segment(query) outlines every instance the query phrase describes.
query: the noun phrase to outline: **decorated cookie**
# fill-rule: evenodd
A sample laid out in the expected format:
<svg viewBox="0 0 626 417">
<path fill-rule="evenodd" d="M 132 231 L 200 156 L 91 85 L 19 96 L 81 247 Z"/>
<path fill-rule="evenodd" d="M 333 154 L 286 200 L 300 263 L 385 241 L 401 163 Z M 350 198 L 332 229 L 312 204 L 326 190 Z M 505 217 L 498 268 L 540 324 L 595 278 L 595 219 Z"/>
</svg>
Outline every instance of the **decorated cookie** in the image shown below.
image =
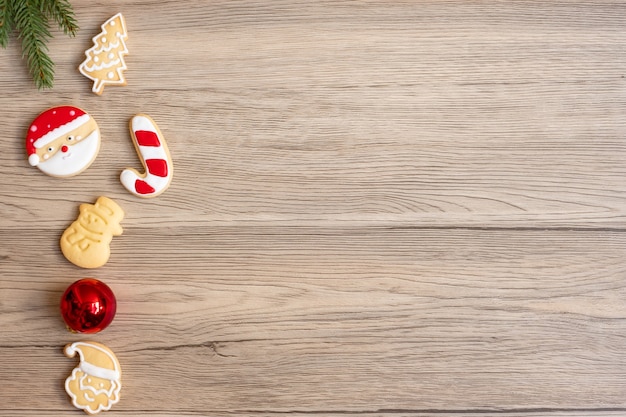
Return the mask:
<svg viewBox="0 0 626 417">
<path fill-rule="evenodd" d="M 171 157 L 166 143 L 161 132 L 154 121 L 148 115 L 138 114 L 131 119 L 129 126 L 133 143 L 145 169 L 145 173 L 139 173 L 136 169 L 129 168 L 122 171 L 120 179 L 125 188 L 134 195 L 145 198 L 158 196 L 168 188 L 173 176 L 173 169 Z"/>
<path fill-rule="evenodd" d="M 69 261 L 78 266 L 85 268 L 96 268 L 105 264 L 110 256 L 110 243 L 113 236 L 121 235 L 123 231 L 120 223 L 124 216 L 124 212 L 120 206 L 112 200 L 106 197 L 99 197 L 95 204 L 81 204 L 79 208 L 80 213 L 78 217 L 64 232 L 60 240 L 61 251 Z"/>
<path fill-rule="evenodd" d="M 38 167 L 42 172 L 55 177 L 68 177 L 76 175 L 88 168 L 95 159 L 100 148 L 100 132 L 96 121 L 87 113 L 81 109 L 71 106 L 61 106 L 49 109 L 40 114 L 29 127 L 26 138 L 26 149 L 30 165 Z"/>
<path fill-rule="evenodd" d="M 119 13 L 108 19 L 101 27 L 103 31 L 93 38 L 93 46 L 85 52 L 86 58 L 79 66 L 79 71 L 85 76 L 94 82 L 92 90 L 95 94 L 101 95 L 106 84 L 125 86 L 126 82 L 123 73 L 127 68 L 123 57 L 128 54 L 128 51 L 125 42 L 128 38 L 125 21 L 121 13 Z"/>
<path fill-rule="evenodd" d="M 65 390 L 71 398 L 72 403 L 75 407 L 84 411 L 88 414 L 95 414 L 99 412 L 108 410 L 119 401 L 121 386 L 121 367 L 114 353 L 107 347 L 97 342 L 85 341 L 80 341 L 65 346 L 64 353 L 68 358 L 73 358 L 78 354 L 80 358 L 79 364 L 73 369 L 72 374 L 65 380 Z"/>
</svg>

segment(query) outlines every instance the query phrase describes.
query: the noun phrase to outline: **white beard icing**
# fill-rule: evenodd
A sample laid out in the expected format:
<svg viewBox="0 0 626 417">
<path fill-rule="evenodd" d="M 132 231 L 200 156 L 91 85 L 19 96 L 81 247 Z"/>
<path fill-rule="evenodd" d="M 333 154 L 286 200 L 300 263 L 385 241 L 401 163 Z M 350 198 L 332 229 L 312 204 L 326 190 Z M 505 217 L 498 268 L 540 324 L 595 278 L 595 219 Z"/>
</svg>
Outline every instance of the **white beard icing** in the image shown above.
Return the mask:
<svg viewBox="0 0 626 417">
<path fill-rule="evenodd" d="M 102 389 L 92 386 L 89 382 L 90 375 L 83 373 L 78 367 L 73 370 L 71 375 L 66 379 L 65 384 L 66 392 L 70 395 L 73 404 L 76 408 L 84 410 L 90 414 L 94 414 L 99 412 L 108 410 L 120 400 L 119 393 L 121 389 L 121 383 L 118 379 L 110 381 L 110 388 L 106 389 Z M 78 390 L 72 390 L 72 382 L 78 381 Z"/>
<path fill-rule="evenodd" d="M 93 400 L 94 397 L 104 394 L 111 399 L 119 392 L 119 386 L 113 381 L 108 389 L 104 389 L 91 385 L 88 380 L 90 379 L 88 374 L 83 374 L 79 380 L 79 386 L 84 397 Z M 70 378 L 76 378 L 76 372 L 73 372 Z"/>
<path fill-rule="evenodd" d="M 100 139 L 98 130 L 94 130 L 90 135 L 73 145 L 68 145 L 68 152 L 57 151 L 53 156 L 46 160 L 40 161 L 37 166 L 40 170 L 49 175 L 61 177 L 71 176 L 81 172 L 89 166 L 94 159 L 99 150 L 100 144 Z"/>
</svg>

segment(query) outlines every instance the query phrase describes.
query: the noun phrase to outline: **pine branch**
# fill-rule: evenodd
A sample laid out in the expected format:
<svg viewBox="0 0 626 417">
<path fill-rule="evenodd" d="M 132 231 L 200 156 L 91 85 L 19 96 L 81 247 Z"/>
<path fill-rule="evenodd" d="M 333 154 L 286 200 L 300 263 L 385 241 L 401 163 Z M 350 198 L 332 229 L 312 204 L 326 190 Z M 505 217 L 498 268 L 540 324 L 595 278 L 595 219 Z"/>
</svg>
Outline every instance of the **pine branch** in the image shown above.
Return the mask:
<svg viewBox="0 0 626 417">
<path fill-rule="evenodd" d="M 11 0 L 0 0 L 0 45 L 3 49 L 7 47 L 10 33 L 13 31 L 14 27 L 12 7 Z"/>
<path fill-rule="evenodd" d="M 54 74 L 54 65 L 48 54 L 47 44 L 51 37 L 49 20 L 54 20 L 60 29 L 67 35 L 73 37 L 79 29 L 69 0 L 0 0 L 0 46 L 6 49 L 11 32 L 15 29 L 22 44 L 22 58 L 26 60 L 29 70 L 38 89 L 51 88 L 53 84 Z"/>
<path fill-rule="evenodd" d="M 72 37 L 75 36 L 78 30 L 78 26 L 70 3 L 66 0 L 41 0 L 41 9 L 47 16 L 55 20 L 62 31 L 67 35 Z"/>
<path fill-rule="evenodd" d="M 41 12 L 38 0 L 23 0 L 15 5 L 15 24 L 22 42 L 22 57 L 27 59 L 27 63 L 31 74 L 38 89 L 47 88 L 51 88 L 53 84 L 54 74 L 54 65 L 47 53 L 48 49 L 46 43 L 52 36 L 49 30 L 49 25 L 47 20 Z"/>
</svg>

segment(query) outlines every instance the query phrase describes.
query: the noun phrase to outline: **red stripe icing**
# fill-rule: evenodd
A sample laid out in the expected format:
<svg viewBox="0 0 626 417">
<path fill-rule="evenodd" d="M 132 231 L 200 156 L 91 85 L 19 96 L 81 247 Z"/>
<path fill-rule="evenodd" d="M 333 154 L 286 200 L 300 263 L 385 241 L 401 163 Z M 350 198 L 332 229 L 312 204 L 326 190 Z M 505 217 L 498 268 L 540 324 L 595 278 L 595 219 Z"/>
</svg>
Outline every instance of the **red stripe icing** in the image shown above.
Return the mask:
<svg viewBox="0 0 626 417">
<path fill-rule="evenodd" d="M 146 159 L 145 162 L 149 173 L 161 177 L 167 177 L 168 171 L 167 161 L 163 159 Z"/>
<path fill-rule="evenodd" d="M 146 182 L 142 180 L 138 179 L 137 179 L 135 183 L 135 189 L 138 193 L 143 195 L 147 194 L 151 194 L 155 192 L 155 189 Z"/>
<path fill-rule="evenodd" d="M 156 133 L 152 131 L 138 130 L 134 132 L 137 140 L 138 145 L 142 146 L 153 147 L 157 147 L 161 145 Z"/>
</svg>

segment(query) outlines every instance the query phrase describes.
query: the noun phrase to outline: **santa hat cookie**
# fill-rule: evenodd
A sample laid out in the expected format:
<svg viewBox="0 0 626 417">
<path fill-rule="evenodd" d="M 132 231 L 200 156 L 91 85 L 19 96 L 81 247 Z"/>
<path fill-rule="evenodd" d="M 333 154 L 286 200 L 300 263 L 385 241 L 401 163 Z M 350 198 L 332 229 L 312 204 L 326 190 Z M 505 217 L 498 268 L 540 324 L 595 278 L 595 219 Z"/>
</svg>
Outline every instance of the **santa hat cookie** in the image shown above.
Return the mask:
<svg viewBox="0 0 626 417">
<path fill-rule="evenodd" d="M 65 381 L 65 388 L 72 401 L 73 405 L 89 414 L 93 414 L 110 409 L 112 405 L 119 401 L 119 393 L 121 389 L 121 369 L 117 358 L 109 348 L 97 342 L 83 341 L 67 345 L 64 350 L 65 355 L 71 358 L 79 354 L 80 362 Z"/>
<path fill-rule="evenodd" d="M 26 136 L 26 149 L 30 166 L 36 166 L 43 172 L 49 175 L 59 177 L 67 177 L 76 175 L 88 168 L 95 159 L 100 147 L 100 132 L 97 124 L 93 118 L 83 110 L 72 106 L 59 106 L 47 110 L 42 113 L 31 123 Z"/>
</svg>

